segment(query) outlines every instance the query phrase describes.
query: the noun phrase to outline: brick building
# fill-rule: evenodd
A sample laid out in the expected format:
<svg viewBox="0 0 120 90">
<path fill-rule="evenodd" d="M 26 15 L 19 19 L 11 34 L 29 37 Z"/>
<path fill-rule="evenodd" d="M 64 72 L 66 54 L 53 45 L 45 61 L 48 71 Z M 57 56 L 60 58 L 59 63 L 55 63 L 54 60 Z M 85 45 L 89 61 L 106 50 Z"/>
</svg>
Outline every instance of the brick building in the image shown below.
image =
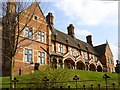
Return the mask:
<svg viewBox="0 0 120 90">
<path fill-rule="evenodd" d="M 31 5 L 25 10 L 22 13 L 20 17 L 22 17 L 22 19 L 20 21 L 20 26 L 19 24 L 20 29 L 24 27 L 25 26 L 24 30 L 22 31 L 20 35 L 19 40 L 25 39 L 24 41 L 19 43 L 18 46 L 22 46 L 17 50 L 16 56 L 15 54 L 14 69 L 15 75 L 17 75 L 21 73 L 28 73 L 34 70 L 34 65 L 37 65 L 38 62 L 39 66 L 40 67 L 41 67 L 48 64 L 51 65 L 52 65 L 53 68 L 62 68 L 77 69 L 84 70 L 97 71 L 101 72 L 103 71 L 114 72 L 114 62 L 112 53 L 110 48 L 108 42 L 107 42 L 104 44 L 96 46 L 93 46 L 92 41 L 92 36 L 90 35 L 87 36 L 86 39 L 87 42 L 82 41 L 78 39 L 75 37 L 74 28 L 73 24 L 70 24 L 67 28 L 68 34 L 66 34 L 54 28 L 54 16 L 50 13 L 45 17 L 42 12 L 41 8 L 40 8 L 38 2 L 37 4 L 36 2 Z M 10 67 L 9 66 L 10 61 L 3 56 L 3 74 L 6 75 L 4 74 L 8 75 L 4 72 L 6 71 L 8 72 Z M 29 15 L 33 13 L 34 11 L 32 18 L 28 24 L 26 26 L 26 22 Z M 7 46 L 8 46 L 4 40 L 3 41 L 3 47 L 4 49 L 3 53 L 5 53 L 4 51 L 7 51 Z M 11 7 L 14 8 L 15 6 L 15 4 L 11 4 Z M 3 32 L 6 27 L 3 26 Z M 13 13 L 14 11 L 12 8 L 13 12 L 9 12 L 9 13 Z"/>
</svg>

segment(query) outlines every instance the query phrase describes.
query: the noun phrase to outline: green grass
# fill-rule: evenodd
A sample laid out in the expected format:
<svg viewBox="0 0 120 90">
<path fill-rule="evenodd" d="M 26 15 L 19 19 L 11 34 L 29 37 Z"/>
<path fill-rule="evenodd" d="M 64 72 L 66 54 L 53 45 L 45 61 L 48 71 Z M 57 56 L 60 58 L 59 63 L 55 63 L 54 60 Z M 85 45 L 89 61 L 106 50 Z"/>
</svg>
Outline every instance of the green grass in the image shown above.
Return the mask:
<svg viewBox="0 0 120 90">
<path fill-rule="evenodd" d="M 36 72 L 25 75 L 16 76 L 16 77 L 19 81 L 16 87 L 19 88 L 30 88 L 43 87 L 45 86 L 39 83 L 43 83 L 43 77 L 47 76 L 46 77 L 50 80 L 48 81 L 53 83 L 52 84 L 48 86 L 51 87 L 59 87 L 61 85 L 66 88 L 69 86 L 72 88 L 75 88 L 75 82 L 69 82 L 74 80 L 73 79 L 73 78 L 76 74 L 79 78 L 78 87 L 83 87 L 83 85 L 86 85 L 87 88 L 90 88 L 92 83 L 93 85 L 94 89 L 95 88 L 99 87 L 98 86 L 99 83 L 104 89 L 105 85 L 105 81 L 103 77 L 102 77 L 105 73 L 109 76 L 111 77 L 108 80 L 108 87 L 111 88 L 112 88 L 112 84 L 113 82 L 115 83 L 115 87 L 119 88 L 118 81 L 118 74 L 112 73 L 100 72 L 86 71 L 78 70 L 62 69 L 46 69 L 44 70 L 36 71 Z M 3 86 L 2 84 L 3 88 L 9 88 L 9 85 L 5 83 L 9 83 L 10 82 L 10 78 L 9 77 L 0 77 L 0 79 L 2 78 Z M 63 84 L 58 83 L 54 83 L 56 82 L 67 82 Z M 38 83 L 36 84 L 26 84 L 28 83 Z"/>
</svg>

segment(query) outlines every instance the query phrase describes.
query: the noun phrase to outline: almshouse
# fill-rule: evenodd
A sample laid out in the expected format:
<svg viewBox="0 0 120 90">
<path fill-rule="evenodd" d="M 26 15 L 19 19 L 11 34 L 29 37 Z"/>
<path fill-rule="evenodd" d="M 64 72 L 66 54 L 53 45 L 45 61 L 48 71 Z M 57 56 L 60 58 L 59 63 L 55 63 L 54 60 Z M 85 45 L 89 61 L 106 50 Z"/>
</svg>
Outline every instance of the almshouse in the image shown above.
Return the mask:
<svg viewBox="0 0 120 90">
<path fill-rule="evenodd" d="M 18 41 L 25 39 L 19 43 L 18 44 L 19 49 L 17 49 L 17 53 L 15 54 L 14 61 L 14 69 L 15 75 L 28 73 L 34 70 L 37 66 L 41 67 L 47 64 L 49 65 L 51 64 L 53 68 L 61 68 L 78 69 L 83 70 L 98 71 L 100 72 L 105 71 L 110 72 L 114 72 L 114 64 L 113 55 L 109 46 L 108 42 L 106 40 L 106 43 L 101 45 L 95 46 L 92 43 L 92 36 L 90 35 L 86 36 L 86 42 L 80 40 L 75 37 L 74 28 L 73 24 L 71 24 L 65 29 L 69 32 L 66 34 L 54 28 L 54 16 L 50 13 L 45 17 L 42 12 L 42 11 L 37 2 L 35 2 L 26 9 L 27 10 L 22 11 L 21 18 L 19 23 L 19 27 L 20 29 L 24 27 L 25 26 L 24 30 L 22 31 L 21 32 Z M 10 65 L 9 67 L 10 60 L 5 56 L 10 57 L 9 51 L 7 48 L 9 47 L 9 43 L 3 38 L 3 42 L 2 49 L 3 47 L 2 65 L 3 71 L 3 75 L 7 75 L 10 70 L 9 71 Z M 10 1 L 8 5 L 9 5 L 8 12 L 6 13 L 10 13 L 10 15 L 15 12 L 15 3 L 10 3 Z M 3 30 L 2 30 L 4 35 L 3 37 L 7 34 L 8 35 L 6 27 L 6 20 L 4 20 L 3 23 Z M 31 19 L 30 19 L 29 23 L 26 24 L 27 20 L 29 17 L 29 15 L 33 13 L 34 12 Z M 15 36 L 13 33 L 13 39 Z M 17 27 L 16 29 L 15 33 L 16 31 L 17 33 Z M 13 40 L 14 43 L 14 39 L 11 40 Z M 9 10 L 11 9 L 12 11 Z"/>
</svg>

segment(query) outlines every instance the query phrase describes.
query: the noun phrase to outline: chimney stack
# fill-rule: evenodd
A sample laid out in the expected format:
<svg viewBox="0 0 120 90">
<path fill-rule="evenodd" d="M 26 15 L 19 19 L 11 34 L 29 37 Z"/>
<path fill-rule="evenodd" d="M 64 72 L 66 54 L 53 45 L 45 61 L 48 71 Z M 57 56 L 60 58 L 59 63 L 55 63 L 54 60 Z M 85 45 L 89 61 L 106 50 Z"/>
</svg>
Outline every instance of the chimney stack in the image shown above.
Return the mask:
<svg viewBox="0 0 120 90">
<path fill-rule="evenodd" d="M 53 19 L 54 17 L 50 11 L 46 17 L 47 22 L 49 25 L 53 25 Z"/>
<path fill-rule="evenodd" d="M 87 36 L 86 37 L 87 43 L 88 43 L 92 46 L 93 46 L 92 41 L 92 37 L 93 36 L 89 35 Z"/>
<path fill-rule="evenodd" d="M 13 2 L 7 2 L 7 14 L 15 14 L 16 12 L 16 2 L 15 1 Z M 8 1 L 9 1 L 10 0 L 8 0 Z"/>
<path fill-rule="evenodd" d="M 70 35 L 73 39 L 75 36 L 74 32 L 74 28 L 73 24 L 71 24 L 67 27 L 68 31 L 68 35 Z"/>
</svg>

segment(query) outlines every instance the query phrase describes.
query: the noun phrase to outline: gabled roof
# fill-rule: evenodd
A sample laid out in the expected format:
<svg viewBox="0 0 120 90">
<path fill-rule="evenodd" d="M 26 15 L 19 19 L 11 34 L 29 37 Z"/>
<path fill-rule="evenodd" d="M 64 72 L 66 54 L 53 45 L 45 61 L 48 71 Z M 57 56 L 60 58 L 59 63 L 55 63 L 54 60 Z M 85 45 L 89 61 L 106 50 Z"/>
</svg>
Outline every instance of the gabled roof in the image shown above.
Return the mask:
<svg viewBox="0 0 120 90">
<path fill-rule="evenodd" d="M 98 54 L 91 45 L 76 38 L 72 38 L 71 36 L 60 31 L 54 28 L 54 30 L 52 32 L 52 41 L 55 41 L 55 36 L 53 35 L 56 35 L 56 41 L 63 44 L 67 45 L 67 43 L 69 47 L 70 46 L 78 49 L 80 49 L 84 51 L 89 52 L 93 54 L 98 56 Z M 66 39 L 68 39 L 68 43 L 66 42 Z"/>
<path fill-rule="evenodd" d="M 101 44 L 103 45 L 96 46 L 93 48 L 97 51 L 95 52 L 98 52 L 99 56 L 105 55 L 106 45 L 107 44 Z"/>
<path fill-rule="evenodd" d="M 38 8 L 40 11 L 40 12 L 42 15 L 46 23 L 47 23 L 46 20 L 46 18 L 43 13 L 38 2 L 35 2 L 31 4 L 31 5 L 21 12 L 21 16 L 23 14 L 30 9 L 33 9 L 33 12 L 31 14 L 35 15 L 34 14 L 37 8 L 38 6 Z"/>
</svg>

